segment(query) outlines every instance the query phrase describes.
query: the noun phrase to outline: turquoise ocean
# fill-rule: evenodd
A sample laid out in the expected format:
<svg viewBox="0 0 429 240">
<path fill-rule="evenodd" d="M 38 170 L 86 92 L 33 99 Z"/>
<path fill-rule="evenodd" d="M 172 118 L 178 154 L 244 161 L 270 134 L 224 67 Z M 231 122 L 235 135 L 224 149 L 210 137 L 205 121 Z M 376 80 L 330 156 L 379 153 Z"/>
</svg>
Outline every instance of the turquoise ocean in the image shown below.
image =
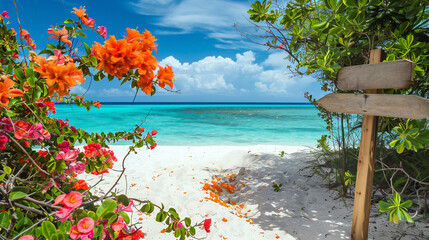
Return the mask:
<svg viewBox="0 0 429 240">
<path fill-rule="evenodd" d="M 317 116 L 318 112 L 312 104 L 252 104 L 206 103 L 196 104 L 176 103 L 172 104 L 164 103 L 136 103 L 132 104 L 124 103 L 102 103 L 101 109 L 93 108 L 89 111 L 84 108 L 62 104 L 56 104 L 57 112 L 53 117 L 69 120 L 70 124 L 90 132 L 109 132 L 132 130 L 136 125 L 147 119 L 143 126 L 147 130 L 157 130 L 156 140 L 159 145 L 185 145 L 194 146 L 227 145 L 296 145 L 315 146 L 320 136 L 327 133 L 324 127 L 324 122 Z M 127 144 L 126 140 L 117 144 Z"/>
</svg>

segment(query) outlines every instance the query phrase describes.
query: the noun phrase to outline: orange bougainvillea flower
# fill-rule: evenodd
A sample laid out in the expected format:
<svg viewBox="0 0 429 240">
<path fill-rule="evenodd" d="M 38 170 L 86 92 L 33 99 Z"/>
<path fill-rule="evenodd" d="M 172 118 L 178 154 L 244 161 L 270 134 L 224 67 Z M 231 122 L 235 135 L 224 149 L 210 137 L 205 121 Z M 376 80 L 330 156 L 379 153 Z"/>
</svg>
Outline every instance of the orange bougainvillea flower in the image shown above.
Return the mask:
<svg viewBox="0 0 429 240">
<path fill-rule="evenodd" d="M 127 35 L 122 39 L 118 40 L 113 36 L 106 40 L 103 45 L 96 43 L 93 47 L 92 55 L 95 56 L 99 63 L 97 68 L 104 71 L 110 75 L 115 76 L 120 79 L 122 79 L 123 75 L 132 69 L 137 69 L 140 76 L 140 78 L 137 82 L 137 86 L 145 93 L 149 95 L 152 91 L 154 78 L 158 78 L 158 85 L 163 88 L 167 85 L 173 88 L 173 80 L 174 74 L 170 66 L 162 67 L 158 66 L 157 59 L 152 55 L 152 51 L 156 51 L 156 39 L 147 30 L 140 34 L 140 32 L 134 29 L 127 28 Z M 155 71 L 158 69 L 157 75 L 155 77 Z"/>
<path fill-rule="evenodd" d="M 14 81 L 10 79 L 10 76 L 6 75 L 2 75 L 4 76 L 0 76 L 0 104 L 6 108 L 7 108 L 11 97 L 23 96 L 23 92 L 22 91 L 18 89 L 14 89 L 13 86 L 15 83 Z"/>
<path fill-rule="evenodd" d="M 97 106 L 95 107 L 100 108 L 101 104 L 100 101 L 96 101 L 95 103 L 94 101 L 94 106 Z"/>
<path fill-rule="evenodd" d="M 169 88 L 173 88 L 173 82 L 174 74 L 171 66 L 166 65 L 166 67 L 165 68 L 161 67 L 159 67 L 157 74 L 158 85 L 163 88 L 167 85 L 171 87 Z"/>
<path fill-rule="evenodd" d="M 88 17 L 88 14 L 85 13 L 86 10 L 85 7 L 80 6 L 80 8 L 79 9 L 75 8 L 72 9 L 75 10 L 71 12 L 74 13 L 78 16 L 81 21 L 82 24 L 84 25 L 88 25 L 90 27 L 94 27 L 94 20 Z"/>
<path fill-rule="evenodd" d="M 50 34 L 52 34 L 56 36 L 51 36 L 48 38 L 53 38 L 57 40 L 57 41 L 61 41 L 65 43 L 69 46 L 73 45 L 72 44 L 72 42 L 67 38 L 69 37 L 68 30 L 64 27 L 61 29 L 56 30 L 52 28 L 49 28 L 47 32 Z"/>
<path fill-rule="evenodd" d="M 83 189 L 84 190 L 90 189 L 89 188 L 85 180 L 79 180 L 74 184 L 73 188 L 77 190 Z"/>
<path fill-rule="evenodd" d="M 77 82 L 84 83 L 85 79 L 81 70 L 77 69 L 75 63 L 68 59 L 64 65 L 57 65 L 56 61 L 50 60 L 50 61 L 43 57 L 38 56 L 33 59 L 40 66 L 35 66 L 34 70 L 39 73 L 41 78 L 46 78 L 46 82 L 49 87 L 49 95 L 53 96 L 54 92 L 57 92 L 60 97 L 68 94 L 70 88 L 76 86 Z"/>
</svg>

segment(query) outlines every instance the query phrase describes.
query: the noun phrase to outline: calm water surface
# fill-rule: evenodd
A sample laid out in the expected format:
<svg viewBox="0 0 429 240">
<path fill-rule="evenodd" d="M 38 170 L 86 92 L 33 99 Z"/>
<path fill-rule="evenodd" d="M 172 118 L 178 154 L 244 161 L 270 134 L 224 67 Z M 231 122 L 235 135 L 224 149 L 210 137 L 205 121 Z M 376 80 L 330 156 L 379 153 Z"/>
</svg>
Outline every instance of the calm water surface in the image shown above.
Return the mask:
<svg viewBox="0 0 429 240">
<path fill-rule="evenodd" d="M 312 105 L 302 104 L 235 104 L 164 104 L 146 105 L 138 104 L 102 104 L 100 109 L 93 108 L 89 112 L 85 109 L 67 105 L 57 105 L 57 111 L 56 118 L 69 119 L 70 124 L 90 132 L 110 132 L 129 130 L 146 119 L 144 126 L 147 130 L 158 130 L 156 141 L 161 145 L 249 145 L 253 144 L 294 145 L 301 145 L 314 146 L 317 140 L 322 134 L 326 134 L 324 123 L 317 115 L 317 111 Z M 124 141 L 118 144 L 128 144 Z"/>
</svg>

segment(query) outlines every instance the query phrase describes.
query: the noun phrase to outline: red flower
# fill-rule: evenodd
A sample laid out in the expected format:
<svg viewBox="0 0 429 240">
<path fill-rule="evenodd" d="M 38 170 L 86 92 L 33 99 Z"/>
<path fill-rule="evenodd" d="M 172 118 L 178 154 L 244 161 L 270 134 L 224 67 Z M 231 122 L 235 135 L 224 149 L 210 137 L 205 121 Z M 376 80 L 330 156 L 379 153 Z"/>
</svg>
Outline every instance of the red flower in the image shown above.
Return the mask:
<svg viewBox="0 0 429 240">
<path fill-rule="evenodd" d="M 40 149 L 38 153 L 39 155 L 40 156 L 46 157 L 48 155 L 48 151 L 41 150 Z"/>
<path fill-rule="evenodd" d="M 152 133 L 151 131 L 152 136 L 156 135 L 158 132 L 156 130 L 152 130 Z"/>
<path fill-rule="evenodd" d="M 142 132 L 143 132 L 146 130 L 142 127 L 138 129 Z"/>
<path fill-rule="evenodd" d="M 210 233 L 211 219 L 205 219 L 204 222 L 204 228 L 207 233 Z"/>
<path fill-rule="evenodd" d="M 36 45 L 30 37 L 30 33 L 27 30 L 23 29 L 21 30 L 20 31 L 21 39 L 24 39 L 30 47 L 34 50 L 36 49 Z"/>
<path fill-rule="evenodd" d="M 156 147 L 157 147 L 157 143 L 155 143 L 149 148 L 152 150 Z"/>
<path fill-rule="evenodd" d="M 77 190 L 83 189 L 84 190 L 90 189 L 89 188 L 85 180 L 79 180 L 74 184 L 73 188 Z"/>
<path fill-rule="evenodd" d="M 28 123 L 24 121 L 20 120 L 19 120 L 14 123 L 15 128 L 15 134 L 14 134 L 16 139 L 28 138 L 28 130 L 30 129 L 31 125 Z"/>
</svg>

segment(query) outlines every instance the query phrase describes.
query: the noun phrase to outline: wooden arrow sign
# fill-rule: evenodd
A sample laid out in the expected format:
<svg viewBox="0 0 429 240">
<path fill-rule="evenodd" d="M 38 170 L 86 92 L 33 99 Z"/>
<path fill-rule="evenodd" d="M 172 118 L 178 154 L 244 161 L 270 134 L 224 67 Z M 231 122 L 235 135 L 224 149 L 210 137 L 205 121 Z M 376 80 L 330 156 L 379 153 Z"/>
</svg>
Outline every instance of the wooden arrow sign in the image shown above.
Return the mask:
<svg viewBox="0 0 429 240">
<path fill-rule="evenodd" d="M 410 95 L 366 94 L 331 93 L 318 100 L 317 103 L 330 112 L 338 112 L 367 115 L 391 117 L 401 118 L 422 119 L 429 117 L 429 100 L 415 95 Z"/>
<path fill-rule="evenodd" d="M 342 90 L 374 89 L 388 89 L 395 88 L 399 89 L 408 88 L 412 82 L 414 69 L 414 63 L 408 60 L 398 60 L 396 61 L 384 62 L 380 63 L 360 65 L 345 67 L 340 70 L 338 74 L 338 78 L 337 87 Z"/>
</svg>

